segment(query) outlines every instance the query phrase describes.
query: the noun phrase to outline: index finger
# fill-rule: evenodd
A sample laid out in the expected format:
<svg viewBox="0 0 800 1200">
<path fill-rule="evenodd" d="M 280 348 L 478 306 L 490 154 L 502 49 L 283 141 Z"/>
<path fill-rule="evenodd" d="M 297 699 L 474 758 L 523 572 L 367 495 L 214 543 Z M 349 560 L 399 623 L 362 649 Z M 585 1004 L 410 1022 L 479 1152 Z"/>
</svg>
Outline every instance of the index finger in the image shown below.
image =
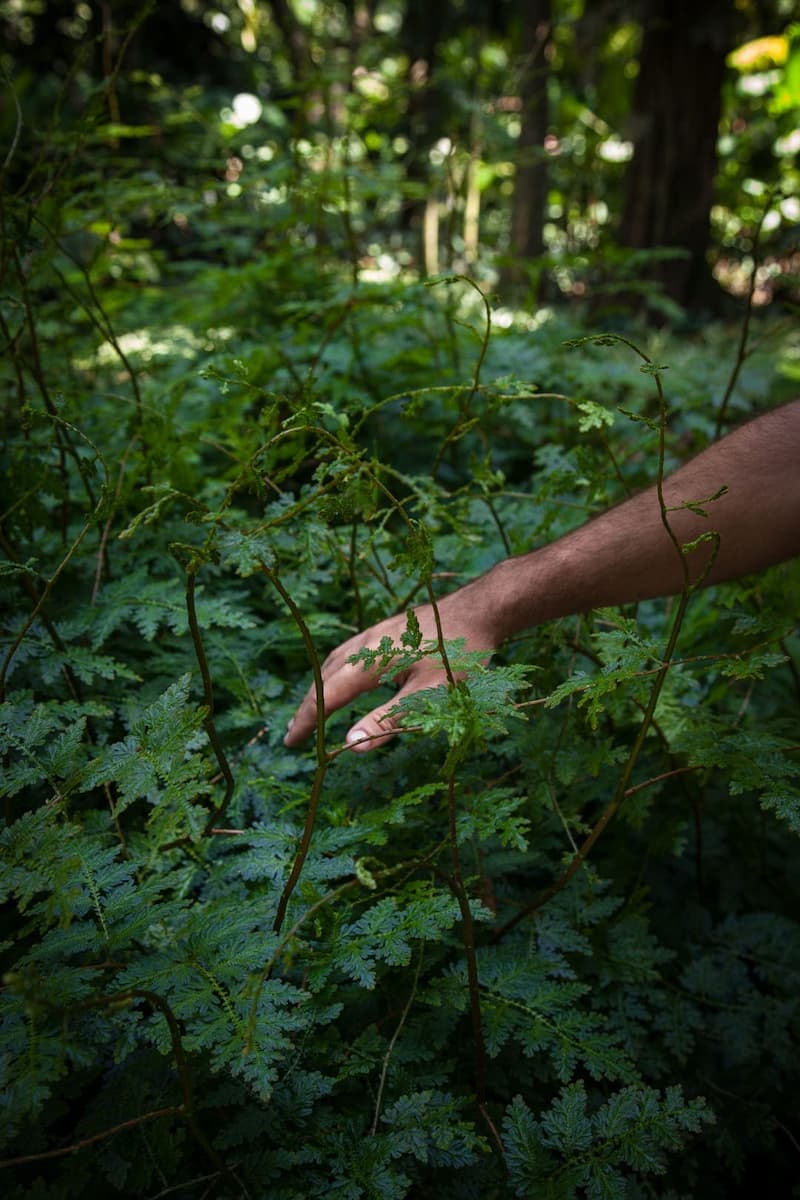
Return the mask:
<svg viewBox="0 0 800 1200">
<path fill-rule="evenodd" d="M 343 646 L 329 658 L 322 666 L 324 713 L 326 717 L 344 706 L 361 694 L 376 687 L 380 680 L 374 670 L 361 663 L 351 664 L 343 657 Z M 283 743 L 288 747 L 295 747 L 311 736 L 315 729 L 317 717 L 317 704 L 316 687 L 312 684 L 289 723 Z"/>
</svg>

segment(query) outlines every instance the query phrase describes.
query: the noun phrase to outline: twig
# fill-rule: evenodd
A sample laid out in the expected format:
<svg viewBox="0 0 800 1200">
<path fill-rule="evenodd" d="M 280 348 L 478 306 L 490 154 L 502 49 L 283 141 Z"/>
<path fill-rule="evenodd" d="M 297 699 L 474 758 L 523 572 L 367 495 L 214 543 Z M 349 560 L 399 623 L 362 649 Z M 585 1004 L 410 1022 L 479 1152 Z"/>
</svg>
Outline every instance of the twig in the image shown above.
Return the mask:
<svg viewBox="0 0 800 1200">
<path fill-rule="evenodd" d="M 455 779 L 452 771 L 448 777 L 448 821 L 451 856 L 451 871 L 448 882 L 458 903 L 462 922 L 462 938 L 466 962 L 470 1011 L 475 1057 L 475 1096 L 476 1104 L 504 1159 L 505 1155 L 502 1140 L 486 1107 L 486 1050 L 482 1024 L 480 985 L 474 937 L 474 925 L 462 874 L 457 838 L 455 790 Z"/>
<path fill-rule="evenodd" d="M 372 1125 L 370 1131 L 370 1136 L 375 1136 L 379 1119 L 383 1095 L 390 1061 L 398 1038 L 404 1026 L 416 995 L 420 973 L 424 956 L 424 942 L 415 971 L 410 993 L 394 1032 L 391 1038 L 382 1062 L 382 1067 L 379 1082 Z"/>
<path fill-rule="evenodd" d="M 248 1020 L 245 1053 L 251 1049 L 257 1015 L 257 1007 L 263 986 L 270 975 L 281 954 L 310 917 L 345 892 L 360 885 L 361 881 L 357 877 L 347 881 L 324 895 L 307 909 L 298 919 L 292 927 L 282 938 L 262 970 L 252 1004 Z M 381 878 L 385 875 L 391 875 L 401 870 L 406 870 L 410 865 L 413 872 L 426 864 L 426 858 L 418 862 L 406 863 L 376 873 L 376 878 Z M 233 830 L 217 830 L 218 833 L 241 834 L 247 831 Z M 441 847 L 437 847 L 430 857 L 437 855 Z"/>
<path fill-rule="evenodd" d="M 44 607 L 57 580 L 76 552 L 93 523 L 87 522 L 80 531 L 51 577 L 46 581 L 44 589 L 35 601 L 34 608 L 11 644 L 0 667 L 0 704 L 4 701 L 7 676 L 11 663 L 24 639 L 40 615 L 57 649 L 64 651 L 65 647 L 53 625 L 46 616 Z M 76 681 L 67 663 L 65 670 L 74 698 L 80 700 L 80 695 Z M 35 590 L 27 577 L 23 575 L 23 586 L 29 586 L 32 598 L 36 596 Z"/>
<path fill-rule="evenodd" d="M 197 566 L 191 563 L 187 573 L 186 602 L 188 623 L 203 683 L 204 703 L 207 711 L 203 721 L 203 726 L 213 750 L 225 782 L 225 791 L 222 801 L 209 816 L 203 832 L 205 837 L 224 815 L 234 791 L 235 781 L 214 721 L 214 704 L 213 685 L 197 617 L 195 602 L 196 576 Z"/>
<path fill-rule="evenodd" d="M 222 1173 L 218 1171 L 213 1173 L 195 1178 L 184 1182 L 167 1187 L 155 1195 L 149 1198 L 149 1200 L 160 1200 L 164 1197 L 200 1184 L 218 1180 Z"/>
<path fill-rule="evenodd" d="M 127 446 L 120 462 L 120 467 L 117 482 L 108 517 L 103 528 L 98 548 L 97 564 L 91 598 L 92 606 L 96 603 L 100 588 L 103 566 L 106 555 L 108 541 L 115 513 L 115 507 L 120 497 L 128 456 L 136 440 L 135 436 Z"/>
<path fill-rule="evenodd" d="M 300 610 L 278 577 L 277 573 L 260 560 L 259 565 L 286 604 L 299 629 L 305 645 L 313 674 L 316 700 L 316 750 L 317 764 L 311 788 L 302 838 L 288 879 L 280 896 L 273 926 L 274 932 L 280 932 L 290 897 L 298 881 L 310 848 L 319 801 L 326 772 L 330 761 L 326 751 L 324 727 L 325 718 L 324 701 L 324 689 L 320 661 L 309 630 Z"/>
<path fill-rule="evenodd" d="M 112 65 L 113 39 L 113 29 L 111 7 L 107 0 L 101 3 L 102 23 L 102 66 L 105 79 L 110 118 L 113 123 L 120 124 L 121 116 L 118 95 L 116 88 L 116 74 Z"/>
<path fill-rule="evenodd" d="M 247 1027 L 244 1054 L 249 1053 L 251 1049 L 257 1020 L 257 1008 L 263 988 L 282 952 L 306 921 L 316 912 L 345 891 L 358 885 L 360 881 L 356 877 L 327 893 L 305 911 L 280 941 L 262 970 L 259 979 L 251 1006 Z M 237 831 L 223 831 L 232 833 Z"/>
<path fill-rule="evenodd" d="M 2 73 L 3 81 L 11 92 L 15 108 L 16 120 L 15 129 L 11 144 L 2 165 L 0 168 L 0 179 L 1 181 L 10 164 L 16 151 L 20 136 L 23 124 L 22 114 L 16 91 L 11 80 L 3 68 Z"/>
<path fill-rule="evenodd" d="M 435 286 L 441 283 L 466 282 L 477 292 L 483 302 L 486 320 L 486 325 L 481 341 L 481 348 L 476 364 L 472 384 L 466 399 L 459 407 L 458 417 L 454 425 L 448 433 L 439 448 L 431 470 L 431 475 L 435 479 L 448 446 L 453 441 L 457 439 L 471 408 L 474 399 L 480 387 L 480 378 L 483 365 L 487 353 L 492 330 L 491 309 L 487 296 L 474 280 L 464 274 L 455 274 L 442 279 L 433 281 L 427 286 Z M 462 389 L 458 395 L 464 394 Z"/>
<path fill-rule="evenodd" d="M 91 323 L 108 341 L 120 360 L 129 378 L 134 396 L 134 402 L 140 421 L 142 414 L 142 398 L 137 374 L 124 351 L 115 333 L 112 325 L 98 297 L 89 273 L 84 264 L 62 245 L 37 214 L 35 218 L 49 236 L 57 249 L 73 262 L 82 275 L 91 299 L 103 319 L 101 321 L 89 305 L 85 303 L 56 265 L 52 263 L 52 268 L 64 288 L 81 307 Z"/>
<path fill-rule="evenodd" d="M 261 727 L 254 736 L 249 739 L 243 748 L 242 753 L 236 756 L 233 760 L 235 764 L 240 762 L 246 750 L 255 745 L 269 732 L 269 726 L 268 724 Z M 211 783 L 215 786 L 225 778 L 221 772 L 212 777 Z M 227 830 L 211 829 L 209 832 L 213 834 L 223 832 L 233 832 Z"/>
<path fill-rule="evenodd" d="M 625 793 L 626 797 L 657 784 L 667 779 L 677 776 L 698 771 L 705 769 L 705 764 L 698 764 L 689 766 L 680 767 L 669 770 L 633 786 L 628 788 Z"/>
<path fill-rule="evenodd" d="M 364 626 L 364 607 L 357 572 L 355 568 L 357 545 L 358 521 L 353 519 L 351 527 L 349 555 L 347 560 L 349 573 L 352 584 L 356 619 L 359 629 Z"/>
<path fill-rule="evenodd" d="M 246 1196 L 247 1191 L 232 1169 L 228 1167 L 202 1130 L 194 1114 L 194 1097 L 191 1075 L 178 1021 L 169 1004 L 162 996 L 148 989 L 133 988 L 125 991 L 103 995 L 95 995 L 75 1002 L 66 1009 L 56 1005 L 47 1005 L 56 1011 L 61 1012 L 113 1007 L 140 999 L 144 1000 L 164 1017 L 168 1030 L 182 1095 L 182 1103 L 169 1109 L 161 1110 L 134 1119 L 99 1135 L 95 1135 L 73 1146 L 35 1156 L 31 1159 L 18 1159 L 2 1162 L 0 1166 L 10 1166 L 20 1162 L 59 1156 L 111 1135 L 121 1128 L 137 1125 L 161 1115 L 177 1115 L 184 1121 L 195 1140 L 218 1171 L 234 1179 Z"/>
<path fill-rule="evenodd" d="M 612 799 L 560 878 L 534 901 L 523 908 L 494 934 L 493 941 L 497 942 L 526 917 L 532 915 L 566 886 L 585 861 L 592 848 L 616 814 L 626 797 L 631 794 L 630 779 L 653 721 L 654 712 L 668 672 L 670 668 L 678 638 L 692 593 L 702 582 L 709 567 L 693 585 L 690 581 L 688 566 L 682 547 L 671 525 L 663 491 L 665 454 L 666 406 L 659 369 L 655 367 L 654 372 L 659 404 L 659 436 L 656 490 L 662 523 L 679 556 L 683 577 L 683 586 L 672 623 L 666 647 L 656 674 L 644 714 Z M 629 340 L 618 335 L 610 335 L 615 339 L 629 346 L 652 368 L 652 361 Z"/>
<path fill-rule="evenodd" d="M 68 1146 L 53 1150 L 0 1161 L 0 1169 L 8 1168 L 59 1157 L 77 1152 L 89 1146 L 114 1136 L 118 1133 L 138 1126 L 155 1119 L 173 1116 L 185 1117 L 186 1113 L 183 1104 L 150 1111 L 139 1116 L 120 1123 L 108 1129 L 80 1140 Z"/>
<path fill-rule="evenodd" d="M 790 1130 L 779 1120 L 774 1115 L 772 1119 L 775 1126 L 783 1132 L 789 1140 L 796 1151 L 800 1152 L 800 1143 Z"/>
<path fill-rule="evenodd" d="M 523 920 L 533 915 L 565 887 L 583 864 L 594 845 L 617 812 L 626 794 L 618 792 L 603 812 L 601 816 L 561 876 L 532 902 L 522 908 L 493 934 L 491 943 L 497 943 Z"/>
<path fill-rule="evenodd" d="M 34 307 L 28 286 L 28 273 L 23 266 L 16 245 L 12 245 L 11 256 L 18 276 L 20 291 L 28 329 L 31 358 L 30 369 L 39 391 L 46 410 L 55 423 L 54 430 L 60 458 L 59 468 L 67 488 L 66 453 L 72 456 L 92 508 L 98 507 L 93 491 L 82 469 L 83 465 L 70 437 L 62 429 L 63 422 L 59 423 L 57 410 L 49 391 L 42 365 L 37 328 L 34 313 Z"/>
<path fill-rule="evenodd" d="M 753 238 L 752 249 L 753 263 L 747 292 L 745 312 L 742 325 L 736 359 L 721 403 L 718 411 L 715 429 L 715 439 L 720 437 L 725 420 L 729 402 L 745 361 L 749 355 L 747 346 L 759 265 L 758 255 L 763 224 L 770 209 L 774 191 L 770 192 L 760 215 Z"/>
<path fill-rule="evenodd" d="M 511 545 L 506 531 L 497 511 L 491 496 L 483 494 L 480 498 L 484 501 L 496 526 L 503 545 L 504 550 L 507 557 L 511 557 L 512 553 Z"/>
</svg>

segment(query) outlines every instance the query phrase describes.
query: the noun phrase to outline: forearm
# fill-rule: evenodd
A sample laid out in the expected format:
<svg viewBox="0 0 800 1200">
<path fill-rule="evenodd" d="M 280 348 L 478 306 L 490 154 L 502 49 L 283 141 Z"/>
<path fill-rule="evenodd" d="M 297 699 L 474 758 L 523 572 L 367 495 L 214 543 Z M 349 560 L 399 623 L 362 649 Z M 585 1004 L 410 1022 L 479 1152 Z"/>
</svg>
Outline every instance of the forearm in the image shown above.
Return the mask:
<svg viewBox="0 0 800 1200">
<path fill-rule="evenodd" d="M 542 622 L 597 607 L 621 604 L 679 592 L 688 583 L 721 581 L 750 573 L 800 553 L 800 400 L 754 421 L 708 449 L 665 480 L 662 491 L 669 531 L 655 486 L 546 547 L 501 562 L 477 580 L 437 601 L 438 614 L 427 604 L 415 610 L 424 640 L 435 643 L 440 631 L 446 639 L 463 638 L 468 649 L 491 653 L 505 638 Z M 398 614 L 349 639 L 330 654 L 322 666 L 326 712 L 335 711 L 378 683 L 382 673 L 351 660 L 365 648 L 376 648 L 384 637 L 399 645 L 405 626 L 406 614 Z M 359 719 L 345 740 L 361 753 L 390 739 L 397 727 L 396 702 L 415 691 L 444 684 L 448 677 L 435 657 L 427 656 L 397 677 L 400 687 L 394 700 L 381 704 Z M 312 733 L 316 719 L 316 690 L 311 687 L 299 707 L 285 737 L 287 745 L 297 745 Z M 707 532 L 714 536 L 685 554 L 681 548 Z M 688 502 L 702 504 L 706 517 L 683 507 Z M 722 489 L 728 489 L 717 500 L 701 503 Z"/>
<path fill-rule="evenodd" d="M 683 545 L 708 532 L 716 536 L 682 556 L 664 525 L 656 486 L 650 488 L 548 546 L 502 562 L 459 594 L 491 619 L 500 639 L 539 623 L 594 607 L 626 603 L 679 592 L 684 587 L 684 562 L 689 581 L 718 582 L 757 571 L 800 552 L 800 400 L 749 423 L 703 452 L 664 481 L 663 492 L 668 522 L 678 543 Z M 718 499 L 703 505 L 706 518 L 681 507 L 685 502 L 702 502 L 724 487 L 728 490 Z"/>
</svg>

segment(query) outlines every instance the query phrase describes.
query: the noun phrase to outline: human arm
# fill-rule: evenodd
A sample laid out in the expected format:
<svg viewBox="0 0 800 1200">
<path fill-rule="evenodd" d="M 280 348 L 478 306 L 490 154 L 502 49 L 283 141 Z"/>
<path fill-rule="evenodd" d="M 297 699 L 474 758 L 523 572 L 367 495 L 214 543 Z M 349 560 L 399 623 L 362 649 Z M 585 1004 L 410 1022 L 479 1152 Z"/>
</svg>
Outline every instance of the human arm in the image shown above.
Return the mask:
<svg viewBox="0 0 800 1200">
<path fill-rule="evenodd" d="M 664 480 L 662 491 L 670 527 L 679 544 L 687 544 L 708 531 L 719 535 L 716 556 L 713 541 L 705 541 L 685 556 L 680 554 L 664 523 L 657 488 L 651 487 L 545 547 L 502 561 L 479 578 L 436 601 L 444 639 L 465 638 L 466 649 L 490 652 L 510 636 L 544 622 L 597 607 L 623 604 L 681 592 L 685 579 L 682 562 L 686 562 L 689 584 L 721 582 L 755 572 L 800 553 L 800 400 L 754 419 L 704 451 Z M 398 644 L 406 626 L 406 614 L 397 614 L 354 636 L 334 650 L 322 666 L 326 714 L 337 710 L 380 682 L 378 672 L 346 661 L 364 648 L 374 648 L 384 636 Z M 358 720 L 345 738 L 354 750 L 364 752 L 388 740 L 398 726 L 389 713 L 403 696 L 447 682 L 441 663 L 424 658 L 403 674 L 397 695 Z M 313 688 L 298 708 L 284 740 L 288 746 L 298 745 L 312 733 L 317 716 Z M 436 618 L 430 604 L 414 609 L 424 640 L 437 640 Z M 705 500 L 724 488 L 728 490 L 706 506 L 707 517 L 680 506 Z"/>
</svg>

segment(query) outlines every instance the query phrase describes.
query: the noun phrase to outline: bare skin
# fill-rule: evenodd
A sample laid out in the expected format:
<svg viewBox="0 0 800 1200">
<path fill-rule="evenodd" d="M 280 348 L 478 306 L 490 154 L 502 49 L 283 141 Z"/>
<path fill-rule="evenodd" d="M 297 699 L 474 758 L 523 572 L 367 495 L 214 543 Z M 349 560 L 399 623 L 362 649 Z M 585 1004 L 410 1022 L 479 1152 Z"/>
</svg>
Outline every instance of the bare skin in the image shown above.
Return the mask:
<svg viewBox="0 0 800 1200">
<path fill-rule="evenodd" d="M 718 554 L 704 577 L 714 549 L 708 541 L 681 557 L 664 526 L 655 486 L 637 495 L 548 546 L 500 562 L 481 577 L 436 601 L 445 640 L 464 638 L 468 649 L 490 653 L 510 636 L 550 620 L 603 607 L 680 593 L 684 585 L 682 557 L 688 568 L 689 582 L 717 583 L 754 573 L 800 553 L 800 404 L 798 400 L 749 422 L 692 459 L 664 481 L 663 492 L 672 531 L 682 545 L 709 531 L 718 534 Z M 406 614 L 393 615 L 342 643 L 322 665 L 326 715 L 340 709 L 390 675 L 346 661 L 364 648 L 374 648 L 386 636 L 398 645 L 406 626 Z M 394 697 L 359 719 L 345 737 L 352 750 L 363 753 L 387 742 L 399 727 L 398 718 L 389 714 L 401 698 L 448 682 L 441 664 L 423 659 L 395 680 L 401 684 Z M 287 746 L 296 747 L 310 736 L 316 724 L 316 697 L 312 686 L 295 713 L 284 740 Z M 424 640 L 437 640 L 433 607 L 427 604 L 414 609 Z M 726 494 L 704 506 L 706 518 L 679 505 L 706 500 L 724 487 Z"/>
</svg>

